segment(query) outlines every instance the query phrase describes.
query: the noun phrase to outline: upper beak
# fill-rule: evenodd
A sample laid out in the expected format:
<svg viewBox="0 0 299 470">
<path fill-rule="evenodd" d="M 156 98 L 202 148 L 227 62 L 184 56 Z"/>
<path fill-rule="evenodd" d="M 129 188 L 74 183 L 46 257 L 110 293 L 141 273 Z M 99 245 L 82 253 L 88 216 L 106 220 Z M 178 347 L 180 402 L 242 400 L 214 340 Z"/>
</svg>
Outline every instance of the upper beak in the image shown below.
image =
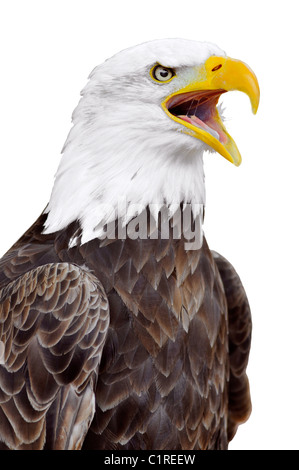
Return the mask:
<svg viewBox="0 0 299 470">
<path fill-rule="evenodd" d="M 251 102 L 252 111 L 255 114 L 258 108 L 260 95 L 259 87 L 257 79 L 254 73 L 245 63 L 231 58 L 211 56 L 203 66 L 199 67 L 196 78 L 185 87 L 177 91 L 168 97 L 162 104 L 165 111 L 171 118 L 188 128 L 188 133 L 200 139 L 237 166 L 241 163 L 241 156 L 236 144 L 232 138 L 228 133 L 217 111 L 216 106 L 219 96 L 226 91 L 238 90 L 247 94 Z M 190 95 L 189 102 L 193 99 L 191 107 L 196 117 L 180 112 L 187 108 L 188 96 Z M 194 99 L 198 104 L 194 106 Z M 184 109 L 182 103 L 186 104 Z M 172 109 L 177 111 L 172 113 Z"/>
<path fill-rule="evenodd" d="M 253 71 L 244 62 L 230 58 L 221 58 L 212 56 L 206 61 L 205 65 L 207 76 L 207 86 L 211 85 L 212 89 L 217 89 L 221 88 L 227 91 L 235 90 L 243 92 L 248 95 L 249 99 L 250 99 L 253 113 L 256 114 L 259 105 L 260 93 L 258 81 Z"/>
</svg>

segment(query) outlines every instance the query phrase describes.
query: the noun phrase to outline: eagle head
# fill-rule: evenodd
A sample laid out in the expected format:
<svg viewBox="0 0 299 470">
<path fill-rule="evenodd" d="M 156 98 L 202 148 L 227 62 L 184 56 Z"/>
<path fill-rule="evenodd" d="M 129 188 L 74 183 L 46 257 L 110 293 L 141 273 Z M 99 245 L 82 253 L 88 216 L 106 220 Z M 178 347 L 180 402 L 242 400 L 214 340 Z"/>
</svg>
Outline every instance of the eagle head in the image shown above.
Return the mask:
<svg viewBox="0 0 299 470">
<path fill-rule="evenodd" d="M 259 103 L 259 86 L 253 71 L 243 62 L 227 57 L 224 51 L 209 43 L 178 39 L 153 40 L 121 51 L 94 69 L 90 76 L 79 103 L 73 114 L 73 126 L 65 144 L 49 204 L 46 209 L 48 216 L 45 227 L 46 234 L 63 228 L 75 219 L 80 221 L 85 242 L 97 236 L 97 227 L 119 214 L 119 200 L 124 197 L 129 204 L 137 204 L 144 207 L 153 203 L 165 203 L 169 205 L 177 203 L 205 204 L 204 175 L 202 157 L 205 150 L 215 151 L 237 166 L 242 160 L 237 146 L 222 122 L 218 101 L 221 95 L 232 90 L 238 90 L 247 94 L 251 102 L 252 109 L 255 114 Z"/>
</svg>

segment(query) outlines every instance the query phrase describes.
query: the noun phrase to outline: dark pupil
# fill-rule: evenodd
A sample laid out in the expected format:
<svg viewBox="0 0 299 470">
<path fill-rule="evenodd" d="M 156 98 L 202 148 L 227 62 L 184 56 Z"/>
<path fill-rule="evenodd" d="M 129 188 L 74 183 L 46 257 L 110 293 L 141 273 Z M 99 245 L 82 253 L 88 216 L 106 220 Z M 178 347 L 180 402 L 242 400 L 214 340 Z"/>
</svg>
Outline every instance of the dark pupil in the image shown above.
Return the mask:
<svg viewBox="0 0 299 470">
<path fill-rule="evenodd" d="M 160 72 L 160 75 L 164 78 L 168 76 L 169 72 L 166 70 L 164 70 Z"/>
</svg>

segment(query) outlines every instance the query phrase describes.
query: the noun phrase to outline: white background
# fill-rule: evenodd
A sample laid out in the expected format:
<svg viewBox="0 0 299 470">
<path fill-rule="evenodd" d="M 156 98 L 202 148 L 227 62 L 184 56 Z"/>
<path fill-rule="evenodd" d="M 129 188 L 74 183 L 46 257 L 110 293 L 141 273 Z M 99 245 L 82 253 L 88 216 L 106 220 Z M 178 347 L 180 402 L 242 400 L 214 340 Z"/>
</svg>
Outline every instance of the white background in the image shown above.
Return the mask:
<svg viewBox="0 0 299 470">
<path fill-rule="evenodd" d="M 4 253 L 40 214 L 48 200 L 63 144 L 71 125 L 71 114 L 79 99 L 79 93 L 93 67 L 125 47 L 156 38 L 178 37 L 215 42 L 231 56 L 247 62 L 255 72 L 260 82 L 261 94 L 260 108 L 256 116 L 252 116 L 248 97 L 238 92 L 225 95 L 223 99 L 228 118 L 227 128 L 236 141 L 243 156 L 242 167 L 236 168 L 218 155 L 205 155 L 207 193 L 205 231 L 210 247 L 220 252 L 232 262 L 241 276 L 251 304 L 254 326 L 252 349 L 248 371 L 252 389 L 253 410 L 250 420 L 239 430 L 229 449 L 299 449 L 298 420 L 299 371 L 298 364 L 299 323 L 298 318 L 298 187 L 298 84 L 299 78 L 297 2 L 290 0 L 279 1 L 201 0 L 178 1 L 172 0 L 121 1 L 71 0 L 11 0 L 0 3 L 0 84 L 1 90 L 0 123 L 1 134 L 0 143 L 0 254 Z"/>
</svg>

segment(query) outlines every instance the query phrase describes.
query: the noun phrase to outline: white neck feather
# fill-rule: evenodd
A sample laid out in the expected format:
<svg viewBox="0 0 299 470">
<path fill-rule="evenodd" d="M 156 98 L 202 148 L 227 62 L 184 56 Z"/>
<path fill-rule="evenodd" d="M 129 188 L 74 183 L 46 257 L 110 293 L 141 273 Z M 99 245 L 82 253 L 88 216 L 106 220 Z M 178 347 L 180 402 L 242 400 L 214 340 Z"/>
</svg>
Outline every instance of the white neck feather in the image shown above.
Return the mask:
<svg viewBox="0 0 299 470">
<path fill-rule="evenodd" d="M 103 145 L 104 149 L 99 148 L 93 152 L 82 148 L 74 148 L 72 144 L 64 154 L 57 173 L 50 201 L 47 207 L 48 216 L 44 233 L 51 233 L 62 229 L 75 220 L 79 220 L 82 231 L 82 244 L 101 235 L 103 224 L 109 222 L 115 218 L 126 218 L 126 210 L 132 215 L 137 209 L 138 214 L 147 206 L 159 205 L 174 206 L 181 203 L 191 203 L 194 213 L 198 213 L 197 206 L 205 204 L 205 191 L 202 155 L 192 149 L 186 155 L 186 150 L 177 148 L 167 151 L 158 147 L 154 149 L 150 147 L 148 142 L 122 142 L 118 141 L 117 148 L 113 145 L 108 148 Z M 97 158 L 100 153 L 104 158 Z"/>
</svg>

